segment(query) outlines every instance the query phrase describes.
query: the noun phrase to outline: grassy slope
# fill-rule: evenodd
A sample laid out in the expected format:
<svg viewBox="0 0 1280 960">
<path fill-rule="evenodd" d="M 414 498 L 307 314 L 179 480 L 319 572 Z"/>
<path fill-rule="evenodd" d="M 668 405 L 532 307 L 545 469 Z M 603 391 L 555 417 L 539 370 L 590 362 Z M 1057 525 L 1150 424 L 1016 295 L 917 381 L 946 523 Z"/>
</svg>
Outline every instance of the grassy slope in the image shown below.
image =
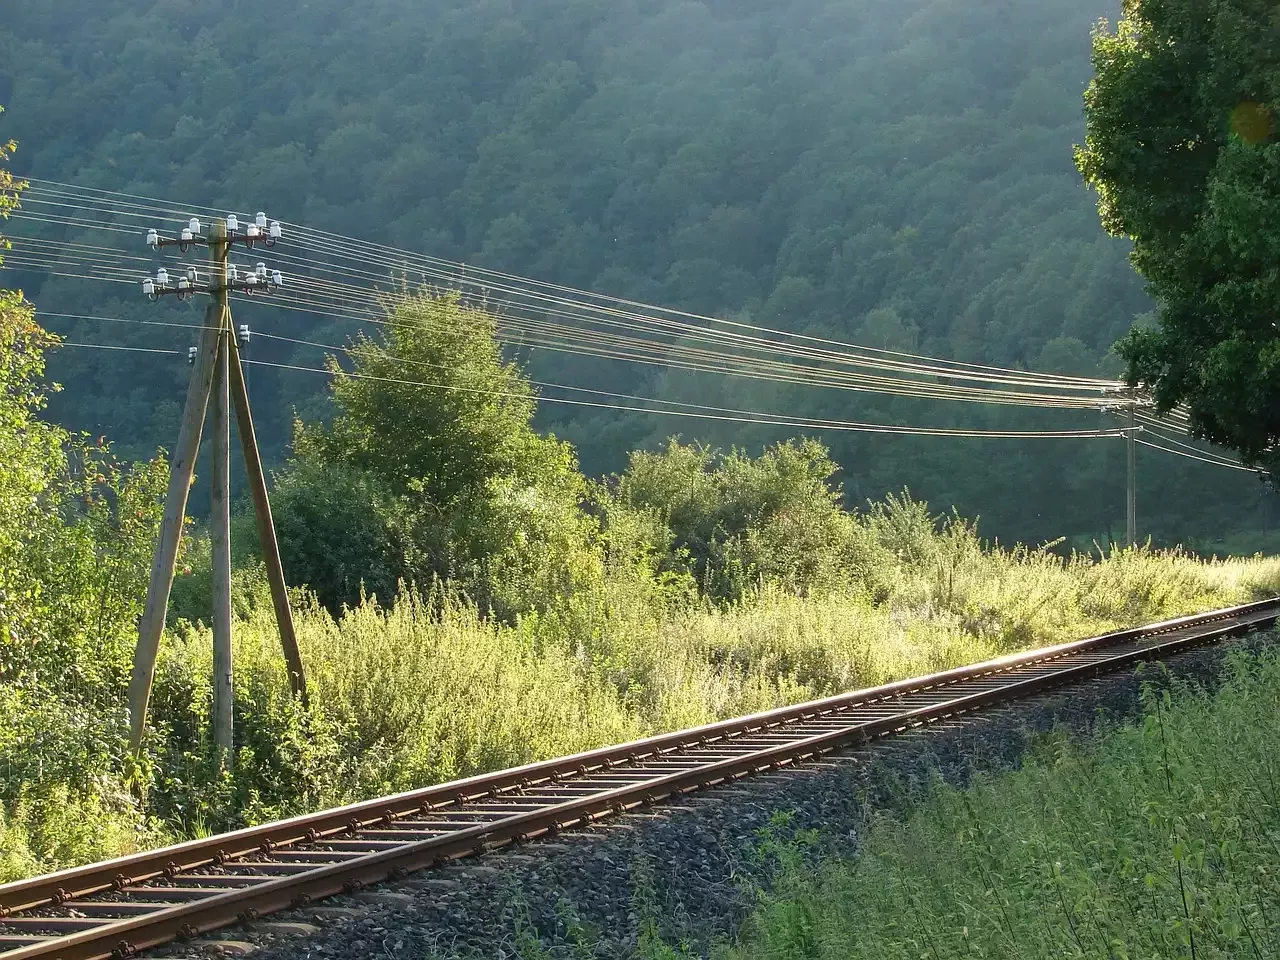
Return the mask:
<svg viewBox="0 0 1280 960">
<path fill-rule="evenodd" d="M 1280 874 L 1275 870 L 1280 813 L 1274 741 L 1280 730 L 1280 654 L 1235 660 L 1229 683 L 1211 699 L 1189 693 L 1149 700 L 1144 723 L 1116 732 L 1090 753 L 1059 744 L 1018 772 L 962 790 L 942 787 L 904 819 L 886 815 L 870 825 L 864 855 L 856 862 L 830 865 L 813 878 L 794 872 L 779 891 L 763 901 L 740 944 L 723 952 L 720 960 L 833 960 L 977 957 L 1034 960 L 1065 957 L 1134 958 L 1271 958 L 1280 939 Z"/>
</svg>

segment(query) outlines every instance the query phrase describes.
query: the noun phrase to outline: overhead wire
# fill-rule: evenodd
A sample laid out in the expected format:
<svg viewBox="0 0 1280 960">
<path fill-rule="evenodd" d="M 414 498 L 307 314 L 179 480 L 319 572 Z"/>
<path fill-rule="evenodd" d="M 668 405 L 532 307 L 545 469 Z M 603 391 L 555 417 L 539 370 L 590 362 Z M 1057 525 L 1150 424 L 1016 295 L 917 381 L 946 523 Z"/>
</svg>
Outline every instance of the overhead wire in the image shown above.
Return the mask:
<svg viewBox="0 0 1280 960">
<path fill-rule="evenodd" d="M 1074 438 L 1113 437 L 1123 434 L 1122 430 L 1024 431 L 969 430 L 953 428 L 926 428 L 795 416 L 662 399 L 562 384 L 541 380 L 527 380 L 534 386 L 649 404 L 658 404 L 709 413 L 730 415 L 738 421 L 819 429 L 852 430 L 864 432 L 935 436 L 1009 438 Z M 347 347 L 258 331 L 256 337 L 322 349 L 354 357 L 373 356 L 398 364 L 448 370 L 446 365 L 387 355 L 367 348 Z M 359 378 L 452 390 L 456 389 L 484 395 L 514 397 L 521 395 L 446 384 L 388 378 L 339 370 L 328 371 L 337 376 L 355 376 Z M 64 318 L 147 324 L 157 322 L 85 315 L 45 314 Z M 609 405 L 613 408 L 635 412 L 673 413 L 659 408 Z M 291 364 L 268 364 L 264 360 L 255 362 L 280 368 L 323 372 L 322 368 L 312 368 Z M 581 402 L 539 394 L 538 399 L 554 403 L 570 403 L 581 406 Z M 205 329 L 191 324 L 164 324 L 187 329 Z"/>
<path fill-rule="evenodd" d="M 525 285 L 519 288 L 512 288 L 518 295 L 531 296 L 540 301 L 550 300 L 571 303 L 577 308 L 588 307 L 598 313 L 602 309 L 598 303 L 589 303 L 579 300 L 566 301 L 563 297 L 549 298 L 542 294 L 530 293 L 529 286 L 571 292 L 579 296 L 637 306 L 655 312 L 697 318 L 698 315 L 658 308 L 590 293 L 539 281 L 528 280 L 499 272 L 408 253 L 358 241 L 351 241 L 359 247 L 377 251 L 390 250 L 398 260 L 383 259 L 384 264 L 394 269 L 411 270 L 436 267 L 442 265 L 447 268 L 442 272 L 438 269 L 425 269 L 425 274 L 450 282 L 476 285 L 467 275 L 477 273 L 483 276 L 515 280 Z M 965 364 L 955 361 L 941 361 L 934 358 L 922 358 L 918 355 L 872 348 L 855 348 L 874 354 L 922 359 L 933 365 L 927 372 L 933 375 L 941 375 L 945 370 L 950 377 L 962 376 L 964 370 L 984 370 L 990 372 L 998 371 L 1000 376 L 1007 380 L 1010 374 L 1014 375 L 1017 382 L 1027 383 L 1034 382 L 1042 383 L 1049 382 L 1062 386 L 1111 386 L 1110 382 L 1087 378 L 1066 377 L 1061 375 L 1029 375 L 1025 372 L 972 364 Z M 729 326 L 809 341 L 837 344 L 847 347 L 852 346 L 841 342 L 793 334 L 788 331 L 779 331 L 759 326 L 728 321 L 723 322 Z M 658 317 L 647 314 L 638 314 L 633 311 L 620 311 L 609 308 L 606 312 L 644 321 L 671 330 L 674 323 L 668 318 Z M 327 253 L 340 258 L 352 259 L 357 256 L 350 250 L 335 247 L 331 241 L 312 241 Z M 332 236 L 300 225 L 294 225 L 298 232 L 320 238 Z M 755 341 L 754 346 L 761 346 L 761 338 L 734 333 L 738 342 Z M 848 355 L 824 351 L 826 359 L 849 360 Z M 774 339 L 763 341 L 763 345 L 772 349 L 788 346 Z M 676 329 L 684 328 L 687 333 L 690 324 L 675 324 Z M 721 322 L 714 318 L 698 318 L 715 323 Z M 162 210 L 169 212 L 174 208 L 159 208 L 156 212 Z M 715 331 L 723 336 L 725 331 Z M 695 332 L 703 329 L 694 327 Z M 909 372 L 923 372 L 918 369 Z"/>
<path fill-rule="evenodd" d="M 477 273 L 481 276 L 514 281 L 523 284 L 602 301 L 637 307 L 653 311 L 661 308 L 501 272 L 431 257 L 314 229 L 301 224 L 289 225 L 315 241 L 327 241 L 331 252 L 352 259 L 352 251 L 344 251 L 340 244 L 347 243 L 365 260 L 382 253 L 394 258 L 394 266 L 404 268 L 429 264 L 448 268 L 448 279 L 465 280 L 467 273 Z M 223 208 L 191 206 L 180 210 L 154 198 L 95 188 L 85 188 L 31 177 L 35 189 L 84 203 L 87 198 L 110 209 L 127 211 L 131 214 L 153 216 L 160 214 L 184 217 L 188 212 L 227 213 Z M 674 310 L 667 309 L 660 312 L 797 339 L 849 347 L 853 345 L 838 341 Z M 951 370 L 982 370 L 1006 373 L 1023 373 L 993 366 L 940 360 L 915 354 L 869 347 L 859 347 L 871 353 L 922 360 L 942 365 Z M 1060 375 L 1043 375 L 1057 383 L 1096 384 L 1113 385 L 1109 381 Z M 148 201 L 139 205 L 138 200 Z"/>
<path fill-rule="evenodd" d="M 51 345 L 52 350 L 62 347 L 74 347 L 126 352 L 134 352 L 156 354 L 180 355 L 182 351 L 170 349 L 154 348 L 82 342 L 74 342 L 61 340 Z"/>
<path fill-rule="evenodd" d="M 9 240 L 16 250 L 28 245 L 56 252 L 80 252 L 86 254 L 96 254 L 108 260 L 112 259 L 148 263 L 152 262 L 152 258 L 127 253 L 117 248 L 37 237 L 21 236 L 10 236 Z"/>
<path fill-rule="evenodd" d="M 584 334 L 569 327 L 526 319 L 513 325 L 506 314 L 498 313 L 499 337 L 511 345 L 557 350 L 612 359 L 649 360 L 664 366 L 680 366 L 676 358 L 704 362 L 692 368 L 720 374 L 735 373 L 727 365 L 736 364 L 748 367 L 752 378 L 819 386 L 931 398 L 1042 406 L 1066 406 L 1094 408 L 1097 401 L 1050 397 L 1007 391 L 986 391 L 979 388 L 954 388 L 922 382 L 843 374 L 825 370 L 766 360 L 750 362 L 745 359 L 676 344 L 655 345 L 638 339 L 596 334 Z M 295 302 L 326 303 L 349 307 L 345 302 L 304 297 L 297 297 Z M 594 344 L 595 350 L 565 349 L 566 343 Z M 650 354 L 617 352 L 619 348 L 649 349 Z M 366 315 L 363 322 L 400 325 Z M 516 328 L 517 335 L 503 334 L 502 326 Z"/>
<path fill-rule="evenodd" d="M 1169 436 L 1165 433 L 1169 428 L 1151 418 L 1147 417 L 1140 420 L 1145 430 L 1150 431 L 1152 435 L 1162 442 L 1170 444 L 1191 452 L 1202 458 L 1211 458 L 1219 462 L 1223 465 L 1247 469 L 1240 461 L 1188 444 Z"/>
<path fill-rule="evenodd" d="M 69 319 L 108 322 L 123 323 L 174 328 L 193 331 L 204 331 L 212 328 L 203 324 L 166 321 L 145 320 L 132 318 L 107 317 L 96 315 L 57 313 L 41 310 L 37 312 L 39 318 Z"/>
<path fill-rule="evenodd" d="M 35 222 L 120 233 L 136 236 L 138 230 L 112 225 L 107 223 L 60 216 L 52 216 L 35 214 L 20 209 L 10 213 L 8 219 L 13 220 Z"/>
<path fill-rule="evenodd" d="M 605 318 L 621 318 L 635 325 L 660 330 L 669 334 L 708 338 L 724 343 L 731 343 L 743 349 L 768 350 L 838 363 L 867 366 L 907 373 L 1016 384 L 1045 384 L 1074 389 L 1111 389 L 1113 385 L 1091 380 L 1088 384 L 1062 382 L 1062 378 L 1040 376 L 1012 370 L 979 374 L 949 366 L 948 362 L 930 358 L 929 364 L 889 361 L 849 351 L 841 352 L 783 343 L 778 340 L 707 328 L 657 315 L 663 312 L 663 308 L 650 307 L 648 313 L 605 308 L 575 300 L 531 292 L 525 288 L 476 282 L 467 277 L 465 271 L 436 271 L 417 266 L 414 270 L 460 287 L 470 286 L 483 293 L 496 291 L 524 298 L 518 302 L 529 307 L 546 304 L 572 308 L 589 322 L 603 323 Z M 387 264 L 393 269 L 407 271 L 412 268 L 406 264 Z M 753 329 L 777 331 L 738 324 Z M 869 352 L 884 353 L 873 349 Z"/>
<path fill-rule="evenodd" d="M 1025 400 L 1052 405 L 1092 406 L 1093 401 L 1074 397 L 1046 397 L 1036 394 L 993 390 L 925 381 L 903 381 L 895 378 L 871 377 L 793 364 L 784 364 L 780 369 L 826 380 L 827 386 L 839 386 L 832 379 L 851 378 L 865 386 L 876 384 L 895 387 L 888 392 L 901 394 L 903 388 L 929 397 L 962 399 L 967 392 L 997 402 Z M 349 311 L 359 305 L 355 301 L 368 301 L 368 289 L 311 278 L 299 277 L 296 282 L 303 287 L 313 287 L 326 307 L 336 304 Z M 94 269 L 109 270 L 119 266 L 103 256 L 113 256 L 123 260 L 144 262 L 148 259 L 117 252 L 104 253 L 102 247 L 62 242 L 60 249 L 80 256 L 79 262 Z M 581 338 L 584 332 L 565 325 L 550 325 L 531 317 L 517 317 L 513 324 L 522 332 L 521 341 L 528 346 L 556 348 L 564 343 L 547 342 L 525 334 L 531 324 L 543 332 L 550 330 L 560 335 Z M 620 342 L 661 350 L 663 358 L 672 351 L 690 352 L 687 345 L 662 341 L 657 343 L 630 338 Z M 702 352 L 700 357 L 716 363 L 715 372 L 728 359 L 737 362 L 747 362 L 745 358 Z M 359 319 L 364 322 L 380 322 L 371 310 L 365 309 Z M 751 361 L 757 366 L 762 363 L 777 369 L 780 362 L 755 358 Z M 59 249 L 59 242 L 35 239 L 26 242 L 43 243 Z M 509 325 L 514 321 L 507 312 L 501 316 Z M 377 291 L 378 296 L 389 297 L 387 291 Z M 574 316 L 553 310 L 553 314 Z"/>
<path fill-rule="evenodd" d="M 878 384 L 922 391 L 929 396 L 962 399 L 966 396 L 988 398 L 993 402 L 1029 400 L 1050 405 L 1096 407 L 1098 398 L 1043 394 L 938 383 L 926 380 L 906 380 L 839 371 L 766 359 L 714 353 L 680 343 L 646 341 L 635 338 L 623 338 L 612 342 L 635 346 L 642 345 L 661 350 L 664 356 L 674 352 L 700 350 L 700 357 L 715 362 L 717 372 L 726 361 L 750 363 L 755 371 L 762 366 L 816 376 L 826 381 L 823 385 L 835 385 L 840 381 L 869 385 Z M 368 292 L 361 289 L 358 293 L 350 292 L 352 288 L 323 281 L 318 283 L 304 278 L 291 279 L 292 286 L 316 290 L 312 299 L 349 309 L 354 305 L 349 298 L 355 296 L 367 304 Z M 513 318 L 507 310 L 491 310 L 501 323 L 524 329 L 535 329 L 582 337 L 582 332 L 568 326 L 528 317 Z M 378 291 L 385 303 L 409 296 Z M 366 309 L 361 319 L 375 323 L 383 322 Z M 511 302 L 499 299 L 495 304 L 501 308 Z M 540 346 L 546 345 L 533 338 L 529 345 Z M 477 305 L 492 308 L 494 301 Z M 595 337 L 615 335 L 591 333 Z M 557 311 L 546 311 L 556 316 Z"/>
<path fill-rule="evenodd" d="M 526 382 L 538 386 L 605 397 L 645 402 L 657 402 L 680 407 L 716 412 L 740 414 L 749 413 L 755 416 L 770 417 L 788 416 L 734 409 L 667 399 L 657 399 L 630 394 L 566 385 L 526 377 Z M 445 365 L 396 356 L 361 347 L 343 347 L 325 343 L 265 333 L 258 333 L 265 338 L 343 353 L 353 357 L 371 357 L 402 365 L 427 367 L 435 369 L 450 369 Z M 808 424 L 826 426 L 838 426 L 848 422 L 818 418 L 804 417 Z"/>
<path fill-rule="evenodd" d="M 980 431 L 944 428 L 910 427 L 849 421 L 822 421 L 805 418 L 791 418 L 752 411 L 729 411 L 740 415 L 732 416 L 662 409 L 654 407 L 631 407 L 608 403 L 538 395 L 537 400 L 585 407 L 620 410 L 642 413 L 654 413 L 680 417 L 806 428 L 815 428 L 859 432 L 919 436 L 1008 439 L 1096 439 L 1123 436 L 1123 430 L 1066 431 Z M 253 365 L 395 384 L 436 388 L 495 397 L 527 399 L 526 395 L 415 380 L 385 377 L 334 369 L 254 360 L 244 360 Z"/>
<path fill-rule="evenodd" d="M 345 244 L 360 257 L 369 256 L 363 251 L 383 251 L 392 258 L 392 262 L 418 266 L 427 263 L 448 268 L 455 272 L 472 272 L 480 275 L 554 290 L 580 297 L 615 303 L 644 310 L 657 311 L 690 319 L 812 342 L 862 350 L 887 356 L 893 356 L 944 364 L 955 369 L 982 370 L 1000 373 L 1022 373 L 1005 368 L 943 360 L 905 352 L 855 345 L 833 339 L 817 337 L 667 308 L 660 308 L 638 302 L 531 279 L 480 267 L 430 257 L 309 228 L 304 225 L 286 222 L 288 227 L 305 237 L 324 238 L 339 249 Z M 1047 375 L 1055 380 L 1117 387 L 1113 382 L 1087 378 Z"/>
<path fill-rule="evenodd" d="M 1259 471 L 1236 462 L 1228 462 L 1179 451 L 1174 449 L 1164 447 L 1158 444 L 1138 437 L 1135 442 L 1140 445 L 1188 459 L 1239 471 L 1254 473 Z"/>
<path fill-rule="evenodd" d="M 976 399 L 984 402 L 1011 403 L 1030 401 L 1029 405 L 1092 406 L 1094 401 L 1075 398 L 1058 398 L 1011 391 L 992 391 L 981 388 L 952 386 L 830 371 L 767 360 L 755 360 L 751 377 L 811 385 L 858 388 L 895 395 L 950 399 Z M 663 343 L 657 347 L 659 354 L 646 358 L 636 354 L 570 348 L 569 352 L 630 360 L 648 360 L 667 366 L 673 363 L 672 353 L 705 361 L 702 365 L 685 365 L 705 372 L 724 373 L 725 362 L 743 362 L 741 358 L 727 356 L 678 344 Z M 565 348 L 565 342 L 545 339 L 546 331 L 581 340 L 584 335 L 570 327 L 524 318 L 518 325 L 517 345 L 557 349 Z M 350 317 L 361 322 L 388 323 L 374 315 L 374 311 L 354 301 L 323 293 L 319 296 L 298 295 L 297 301 L 323 304 L 322 313 L 332 313 L 334 304 L 348 310 L 361 310 L 360 315 Z M 83 245 L 65 244 L 71 251 L 83 255 L 70 260 L 90 269 L 109 273 L 118 266 L 110 260 L 98 259 L 98 249 Z M 602 333 L 586 335 L 587 341 L 614 347 L 621 345 L 655 348 L 652 343 L 632 338 L 602 340 Z M 33 260 L 18 258 L 12 265 L 27 267 L 38 266 Z M 759 371 L 762 366 L 769 370 L 782 372 L 784 376 L 764 375 Z M 124 255 L 125 259 L 144 259 Z M 301 280 L 300 284 L 305 287 L 309 281 Z M 841 384 L 840 377 L 850 382 Z"/>
<path fill-rule="evenodd" d="M 775 351 L 809 360 L 865 366 L 915 376 L 954 378 L 1027 387 L 1031 396 L 1019 397 L 1014 391 L 990 390 L 1007 401 L 1026 401 L 1025 405 L 1093 407 L 1096 399 L 1035 395 L 1034 390 L 1052 389 L 1113 393 L 1122 385 L 1101 379 L 1046 374 L 926 357 L 913 353 L 858 346 L 841 341 L 668 309 L 400 250 L 291 223 L 289 230 L 320 256 L 306 257 L 273 249 L 272 257 L 328 276 L 367 281 L 367 287 L 318 277 L 298 278 L 303 288 L 288 306 L 328 317 L 344 307 L 345 318 L 363 323 L 380 320 L 370 310 L 358 310 L 358 300 L 388 294 L 375 285 L 414 273 L 477 290 L 484 301 L 510 310 L 537 310 L 540 314 L 720 345 L 731 344 L 747 351 Z M 831 387 L 848 372 L 741 355 L 727 356 L 680 343 L 582 330 L 528 316 L 501 313 L 498 321 L 514 329 L 514 345 L 706 372 L 742 374 L 724 369 L 725 362 L 766 366 L 770 374 L 755 373 L 755 378 Z M 48 194 L 34 199 L 49 206 L 139 219 L 169 217 L 183 225 L 190 213 L 220 215 L 227 212 L 213 207 L 171 207 L 153 198 L 28 178 L 33 190 Z M 884 377 L 871 380 L 891 395 L 938 399 L 962 399 L 963 386 Z M 73 245 L 82 265 L 92 272 L 119 269 L 122 261 L 141 262 L 149 259 L 84 244 Z M 136 229 L 93 218 L 52 215 L 39 219 L 68 226 L 136 233 Z M 341 265 L 344 260 L 388 267 L 388 275 Z M 38 269 L 38 257 L 9 257 L 19 268 Z M 508 298 L 491 297 L 495 287 L 472 276 L 516 282 L 496 287 Z M 677 317 L 733 328 L 730 333 L 670 319 Z M 128 280 L 58 271 L 54 275 L 124 282 Z M 777 337 L 824 346 L 799 350 Z M 850 348 L 865 354 L 826 350 L 827 346 Z M 911 363 L 877 362 L 875 358 L 900 358 Z M 1170 417 L 1185 423 L 1185 413 L 1171 411 Z M 542 290 L 571 296 L 548 296 Z"/>
<path fill-rule="evenodd" d="M 602 356 L 610 356 L 634 361 L 637 360 L 643 361 L 647 360 L 663 366 L 672 366 L 673 362 L 673 358 L 668 356 L 657 358 L 643 357 L 635 355 L 635 353 L 619 353 L 615 352 L 610 355 L 607 353 L 600 353 L 597 348 L 596 351 L 587 351 L 589 355 Z M 921 396 L 918 386 L 913 390 L 908 390 L 908 392 L 902 392 L 902 390 L 887 390 L 887 392 L 900 394 L 898 396 Z M 727 371 L 720 367 L 699 367 L 694 365 L 684 364 L 687 370 L 691 365 L 693 369 L 698 369 L 716 372 L 738 372 L 736 371 Z M 813 380 L 808 380 L 793 378 L 786 378 L 786 376 L 772 376 L 772 379 L 785 381 L 789 380 L 795 383 L 813 383 Z M 540 346 L 555 347 L 563 347 L 565 344 L 548 343 L 544 341 Z M 713 357 L 713 360 L 723 364 L 723 357 Z M 539 343 L 532 339 L 533 346 L 539 346 Z M 931 396 L 927 389 L 922 396 Z M 371 317 L 367 316 L 363 319 L 371 319 Z M 811 376 L 813 371 L 809 371 Z"/>
<path fill-rule="evenodd" d="M 601 349 L 583 350 L 568 347 L 566 352 L 652 364 L 656 366 L 767 380 L 778 382 L 812 386 L 819 385 L 901 396 L 935 399 L 939 394 L 930 390 L 910 389 L 903 390 L 893 389 L 891 380 L 866 387 L 837 383 L 823 383 L 810 378 L 774 373 L 762 373 L 757 370 L 738 370 L 726 368 L 722 357 L 704 353 L 698 358 L 705 362 L 691 363 L 679 356 L 644 356 L 640 353 Z M 976 402 L 1017 402 L 1015 398 L 1002 396 L 988 400 L 984 398 L 953 397 L 961 400 L 972 399 Z M 524 337 L 532 345 L 553 349 L 563 346 L 550 341 Z M 372 320 L 372 322 L 398 326 L 412 326 L 414 323 Z M 1033 402 L 1024 405 L 1042 407 L 1045 403 Z M 331 316 L 332 310 L 318 312 Z M 282 303 L 268 301 L 278 308 Z"/>
</svg>

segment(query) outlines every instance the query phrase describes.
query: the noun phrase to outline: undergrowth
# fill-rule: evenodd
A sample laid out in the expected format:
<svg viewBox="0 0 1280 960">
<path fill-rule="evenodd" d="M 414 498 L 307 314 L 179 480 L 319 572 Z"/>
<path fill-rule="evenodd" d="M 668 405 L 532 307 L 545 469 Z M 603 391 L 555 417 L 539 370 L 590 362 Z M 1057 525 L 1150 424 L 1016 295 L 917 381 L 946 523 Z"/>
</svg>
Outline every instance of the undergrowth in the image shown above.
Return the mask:
<svg viewBox="0 0 1280 960">
<path fill-rule="evenodd" d="M 1280 816 L 1275 739 L 1280 732 L 1280 654 L 1235 657 L 1225 683 L 1211 698 L 1184 687 L 1171 692 L 1146 692 L 1143 723 L 1114 732 L 1092 750 L 1057 741 L 1018 772 L 981 780 L 964 790 L 939 785 L 907 815 L 882 813 L 870 822 L 859 858 L 813 870 L 792 869 L 762 901 L 737 945 L 720 951 L 720 960 L 946 960 L 967 957 L 1013 960 L 1084 957 L 1120 960 L 1154 957 L 1210 959 L 1274 957 L 1280 938 L 1280 876 L 1275 869 Z"/>
<path fill-rule="evenodd" d="M 872 585 L 853 584 L 806 596 L 765 584 L 721 605 L 693 595 L 658 601 L 624 577 L 606 581 L 597 596 L 576 597 L 572 614 L 541 613 L 499 623 L 449 588 L 407 592 L 386 608 L 371 599 L 337 617 L 301 596 L 297 625 L 312 692 L 313 709 L 305 713 L 289 695 L 270 605 L 260 571 L 238 574 L 236 641 L 236 757 L 225 769 L 209 741 L 211 639 L 206 626 L 182 621 L 167 635 L 156 684 L 149 749 L 135 768 L 120 760 L 118 720 L 89 711 L 71 712 L 22 690 L 0 696 L 0 748 L 16 787 L 0 833 L 0 855 L 7 878 L 40 872 L 210 830 L 220 830 L 804 700 L 1274 593 L 1280 585 L 1280 560 L 1204 561 L 1183 554 L 1137 549 L 1093 557 L 984 546 L 970 527 L 956 521 L 926 527 L 911 551 L 883 551 Z M 918 512 L 924 507 L 901 500 L 895 510 Z"/>
</svg>

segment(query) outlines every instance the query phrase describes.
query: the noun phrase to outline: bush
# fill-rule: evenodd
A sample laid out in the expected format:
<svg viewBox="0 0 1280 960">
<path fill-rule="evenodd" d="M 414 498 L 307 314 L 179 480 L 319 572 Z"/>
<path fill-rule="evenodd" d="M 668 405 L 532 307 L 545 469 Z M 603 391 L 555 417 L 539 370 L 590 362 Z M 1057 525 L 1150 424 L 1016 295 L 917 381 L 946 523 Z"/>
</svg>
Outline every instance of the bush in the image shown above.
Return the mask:
<svg viewBox="0 0 1280 960">
<path fill-rule="evenodd" d="M 278 480 L 277 506 L 282 550 L 290 576 L 313 587 L 331 613 L 357 601 L 361 586 L 389 602 L 400 579 L 426 588 L 436 580 L 461 584 L 480 607 L 506 621 L 528 613 L 544 613 L 599 581 L 601 574 L 597 524 L 580 509 L 588 490 L 570 446 L 532 430 L 536 395 L 519 370 L 503 361 L 491 314 L 464 306 L 456 296 L 422 295 L 401 300 L 388 314 L 385 340 L 356 339 L 349 349 L 358 378 L 335 378 L 333 390 L 337 413 L 331 424 L 299 427 L 294 459 Z"/>
<path fill-rule="evenodd" d="M 700 445 L 683 445 L 673 438 L 662 453 L 633 452 L 627 471 L 618 479 L 616 499 L 625 505 L 660 516 L 671 532 L 662 569 L 693 575 L 706 595 L 719 600 L 736 600 L 761 583 L 785 584 L 801 594 L 847 582 L 869 563 L 863 551 L 868 544 L 840 506 L 841 490 L 831 482 L 837 468 L 822 445 L 813 440 L 778 443 L 754 459 L 737 449 L 726 454 Z"/>
<path fill-rule="evenodd" d="M 305 583 L 332 613 L 357 605 L 365 595 L 392 601 L 401 582 L 431 572 L 437 564 L 419 554 L 438 554 L 442 548 L 424 548 L 425 532 L 405 501 L 396 497 L 376 475 L 342 463 L 322 464 L 301 456 L 277 477 L 271 500 L 285 575 L 291 582 Z"/>
<path fill-rule="evenodd" d="M 121 800 L 126 769 L 123 737 L 125 692 L 167 475 L 163 462 L 120 466 L 104 443 L 73 435 L 38 418 L 44 401 L 42 349 L 52 341 L 35 323 L 30 308 L 13 295 L 0 295 L 0 554 L 0 867 L 10 875 L 123 850 L 149 832 L 140 810 Z"/>
</svg>

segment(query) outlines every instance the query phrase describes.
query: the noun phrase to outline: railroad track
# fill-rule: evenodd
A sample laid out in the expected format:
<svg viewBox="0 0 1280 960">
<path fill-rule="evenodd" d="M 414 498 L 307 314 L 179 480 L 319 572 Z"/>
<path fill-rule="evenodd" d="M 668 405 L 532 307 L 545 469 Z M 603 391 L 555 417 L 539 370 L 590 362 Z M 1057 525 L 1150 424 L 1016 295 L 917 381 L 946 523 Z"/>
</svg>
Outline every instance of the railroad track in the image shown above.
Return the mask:
<svg viewBox="0 0 1280 960">
<path fill-rule="evenodd" d="M 1135 629 L 649 739 L 436 786 L 0 886 L 0 960 L 98 960 L 133 957 L 142 950 L 406 875 L 410 872 L 566 830 L 670 798 L 805 761 L 899 731 L 1009 701 L 1273 624 L 1280 618 L 1279 598 Z"/>
</svg>

